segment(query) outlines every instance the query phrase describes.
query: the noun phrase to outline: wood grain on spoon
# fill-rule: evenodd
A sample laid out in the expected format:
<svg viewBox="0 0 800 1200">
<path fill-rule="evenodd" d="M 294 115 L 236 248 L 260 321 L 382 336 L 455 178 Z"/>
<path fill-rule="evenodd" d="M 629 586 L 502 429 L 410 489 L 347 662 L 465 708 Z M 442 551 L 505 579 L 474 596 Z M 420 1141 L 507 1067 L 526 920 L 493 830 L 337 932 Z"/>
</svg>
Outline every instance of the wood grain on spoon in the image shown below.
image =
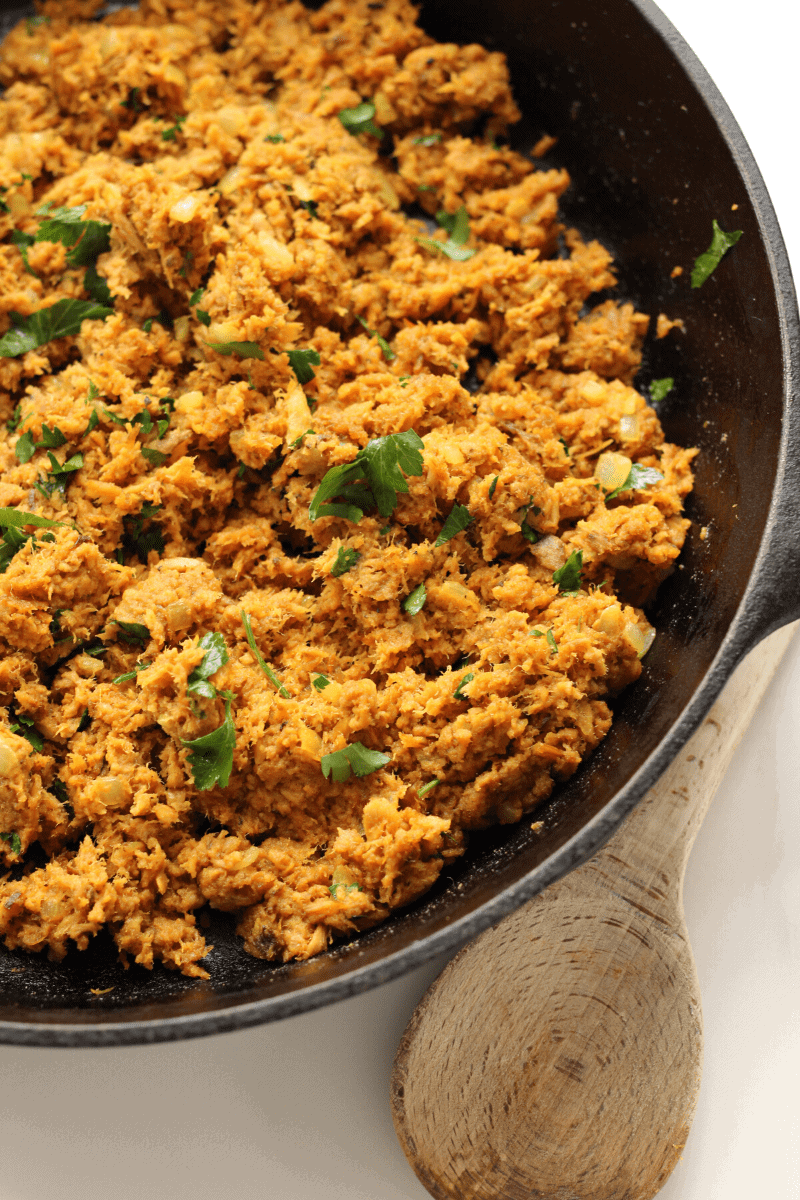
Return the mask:
<svg viewBox="0 0 800 1200">
<path fill-rule="evenodd" d="M 691 1125 L 699 1089 L 702 1055 L 702 1025 L 699 988 L 682 910 L 682 883 L 689 852 L 713 794 L 795 629 L 775 632 L 740 665 L 710 713 L 678 758 L 606 845 L 594 858 L 472 942 L 450 963 L 417 1007 L 399 1048 L 392 1081 L 392 1106 L 398 1137 L 422 1184 L 441 1200 L 648 1200 L 662 1187 L 679 1158 Z"/>
</svg>

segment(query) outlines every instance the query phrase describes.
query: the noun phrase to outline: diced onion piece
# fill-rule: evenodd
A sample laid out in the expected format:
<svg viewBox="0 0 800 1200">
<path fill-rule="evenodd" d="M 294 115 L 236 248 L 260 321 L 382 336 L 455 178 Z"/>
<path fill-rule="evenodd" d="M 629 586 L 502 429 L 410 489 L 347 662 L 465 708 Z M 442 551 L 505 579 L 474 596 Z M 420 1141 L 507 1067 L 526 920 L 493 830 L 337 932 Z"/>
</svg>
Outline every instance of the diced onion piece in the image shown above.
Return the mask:
<svg viewBox="0 0 800 1200">
<path fill-rule="evenodd" d="M 638 659 L 643 658 L 651 646 L 655 638 L 656 630 L 649 625 L 646 631 L 643 631 L 640 626 L 632 622 L 627 622 L 623 631 L 623 638 L 636 650 Z"/>
<path fill-rule="evenodd" d="M 167 606 L 166 613 L 166 622 L 171 631 L 179 631 L 188 628 L 192 623 L 192 615 L 188 605 L 183 601 L 175 601 Z"/>
<path fill-rule="evenodd" d="M 227 195 L 235 191 L 240 184 L 244 174 L 244 170 L 240 165 L 236 165 L 226 172 L 219 181 L 218 188 L 222 195 Z"/>
<path fill-rule="evenodd" d="M 199 207 L 199 201 L 195 195 L 191 194 L 181 198 L 172 205 L 169 212 L 170 219 L 174 221 L 185 223 L 191 220 L 195 215 Z"/>
<path fill-rule="evenodd" d="M 214 119 L 221 129 L 227 134 L 233 136 L 237 135 L 242 124 L 243 118 L 243 114 L 241 108 L 234 106 L 227 106 L 217 111 L 214 115 Z"/>
<path fill-rule="evenodd" d="M 627 456 L 614 452 L 607 452 L 599 456 L 594 473 L 595 477 L 606 491 L 611 491 L 623 486 L 630 472 L 632 465 L 632 460 Z"/>
<path fill-rule="evenodd" d="M 620 418 L 619 425 L 620 436 L 623 441 L 634 441 L 638 439 L 640 434 L 638 413 L 630 416 L 624 416 Z"/>
<path fill-rule="evenodd" d="M 39 911 L 42 918 L 46 920 L 50 920 L 62 914 L 62 900 L 57 898 L 48 898 L 43 901 Z"/>
<path fill-rule="evenodd" d="M 321 736 L 302 722 L 298 722 L 299 744 L 298 757 L 310 762 L 319 762 L 321 758 L 322 742 Z"/>
<path fill-rule="evenodd" d="M 331 887 L 335 889 L 341 886 L 346 887 L 358 886 L 358 880 L 352 871 L 347 867 L 343 865 L 337 865 L 332 872 Z"/>
<path fill-rule="evenodd" d="M 18 767 L 19 763 L 17 756 L 11 748 L 0 742 L 0 777 L 7 777 L 15 773 Z"/>
<path fill-rule="evenodd" d="M 394 107 L 384 93 L 380 91 L 374 95 L 372 99 L 375 109 L 375 120 L 378 125 L 385 125 L 390 123 L 397 118 L 397 113 Z"/>
<path fill-rule="evenodd" d="M 302 202 L 307 203 L 314 201 L 314 196 L 306 180 L 301 176 L 295 176 L 293 180 L 293 188 L 295 196 Z"/>
<path fill-rule="evenodd" d="M 566 549 L 560 539 L 553 535 L 548 535 L 531 547 L 531 552 L 537 560 L 539 564 L 548 570 L 554 571 L 563 566 L 567 558 Z"/>
<path fill-rule="evenodd" d="M 127 789 L 125 783 L 116 776 L 107 776 L 97 781 L 95 788 L 95 798 L 105 805 L 113 807 L 122 804 L 127 797 Z"/>
<path fill-rule="evenodd" d="M 602 403 L 605 398 L 606 392 L 606 387 L 597 380 L 589 380 L 581 386 L 580 391 L 582 397 L 591 403 L 596 404 Z"/>
<path fill-rule="evenodd" d="M 189 317 L 185 315 L 176 318 L 174 322 L 174 326 L 173 330 L 175 339 L 181 342 L 187 341 L 189 337 Z"/>
<path fill-rule="evenodd" d="M 609 636 L 618 636 L 622 629 L 625 623 L 621 608 L 619 604 L 613 604 L 605 608 L 601 614 L 593 624 L 594 629 Z"/>
</svg>

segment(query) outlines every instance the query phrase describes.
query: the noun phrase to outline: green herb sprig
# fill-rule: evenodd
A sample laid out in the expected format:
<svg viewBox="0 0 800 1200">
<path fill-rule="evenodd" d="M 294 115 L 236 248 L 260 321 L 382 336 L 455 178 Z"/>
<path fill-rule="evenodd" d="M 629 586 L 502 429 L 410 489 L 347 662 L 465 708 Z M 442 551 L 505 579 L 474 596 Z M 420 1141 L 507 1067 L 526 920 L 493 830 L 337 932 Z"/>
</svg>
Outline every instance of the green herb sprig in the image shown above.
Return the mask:
<svg viewBox="0 0 800 1200">
<path fill-rule="evenodd" d="M 355 523 L 361 520 L 365 509 L 374 505 L 383 518 L 390 516 L 397 504 L 398 494 L 410 491 L 403 473 L 408 476 L 420 476 L 423 470 L 422 439 L 412 430 L 371 440 L 358 453 L 352 462 L 331 468 L 324 477 L 312 500 L 309 510 L 310 519 L 314 521 L 324 516 L 342 517 Z M 326 503 L 335 497 L 340 497 L 343 502 Z"/>
<path fill-rule="evenodd" d="M 691 287 L 695 289 L 701 287 L 707 280 L 719 264 L 724 255 L 737 243 L 743 234 L 742 230 L 727 232 L 720 227 L 716 219 L 712 220 L 712 240 L 708 250 L 696 258 L 691 276 Z"/>
<path fill-rule="evenodd" d="M 358 778 L 372 773 L 387 765 L 391 760 L 391 756 L 382 752 L 370 750 L 360 742 L 355 742 L 334 753 L 322 756 L 320 763 L 323 776 L 327 779 L 332 777 L 335 782 L 345 782 L 353 772 Z"/>
</svg>

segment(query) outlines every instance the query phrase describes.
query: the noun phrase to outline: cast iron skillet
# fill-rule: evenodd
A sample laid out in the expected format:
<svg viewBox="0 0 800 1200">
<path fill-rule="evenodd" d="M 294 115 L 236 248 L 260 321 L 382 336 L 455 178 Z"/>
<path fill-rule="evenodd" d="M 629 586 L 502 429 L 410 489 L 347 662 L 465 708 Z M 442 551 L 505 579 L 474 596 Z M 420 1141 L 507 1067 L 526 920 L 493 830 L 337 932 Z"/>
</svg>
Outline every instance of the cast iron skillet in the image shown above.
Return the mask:
<svg viewBox="0 0 800 1200">
<path fill-rule="evenodd" d="M 559 137 L 551 162 L 568 167 L 574 181 L 562 205 L 568 221 L 606 244 L 616 256 L 621 294 L 649 313 L 686 318 L 686 333 L 650 342 L 637 385 L 671 374 L 677 386 L 660 410 L 668 440 L 702 447 L 688 512 L 694 522 L 679 568 L 663 587 L 651 615 L 659 633 L 640 681 L 619 700 L 612 732 L 590 760 L 537 814 L 545 829 L 534 835 L 529 820 L 475 837 L 469 855 L 426 897 L 379 928 L 308 962 L 274 968 L 243 953 L 227 918 L 212 915 L 208 982 L 190 981 L 165 970 L 121 969 L 110 940 L 99 935 L 91 949 L 56 965 L 40 957 L 0 953 L 0 1042 L 46 1045 L 106 1045 L 168 1040 L 241 1028 L 318 1007 L 389 980 L 478 933 L 593 854 L 658 777 L 703 717 L 737 663 L 764 635 L 800 614 L 800 419 L 798 411 L 798 316 L 790 272 L 778 224 L 756 165 L 726 105 L 689 48 L 650 0 L 436 0 L 423 6 L 423 24 L 438 40 L 480 43 L 506 51 L 524 120 L 513 141 L 524 149 L 545 132 Z M 701 290 L 690 291 L 688 276 L 694 257 L 709 245 L 713 218 L 745 235 Z M 3 15 L 7 27 L 30 8 Z"/>
</svg>

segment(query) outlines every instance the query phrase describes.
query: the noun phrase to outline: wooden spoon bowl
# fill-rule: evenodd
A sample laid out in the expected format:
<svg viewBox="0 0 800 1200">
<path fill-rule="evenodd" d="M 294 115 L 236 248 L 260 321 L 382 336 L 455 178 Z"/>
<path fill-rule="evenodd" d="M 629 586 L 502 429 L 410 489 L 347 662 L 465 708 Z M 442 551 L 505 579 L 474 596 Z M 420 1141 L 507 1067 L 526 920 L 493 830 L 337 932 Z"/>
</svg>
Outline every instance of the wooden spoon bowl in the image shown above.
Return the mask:
<svg viewBox="0 0 800 1200">
<path fill-rule="evenodd" d="M 423 1185 L 440 1200 L 650 1200 L 663 1185 L 678 1160 L 691 1127 L 701 1079 L 702 1021 L 698 981 L 683 914 L 682 885 L 688 856 L 711 798 L 796 627 L 774 633 L 741 664 L 704 722 L 662 778 L 596 856 L 473 941 L 452 960 L 419 1003 L 396 1054 L 391 1095 L 396 1130 L 404 1150 Z"/>
</svg>

